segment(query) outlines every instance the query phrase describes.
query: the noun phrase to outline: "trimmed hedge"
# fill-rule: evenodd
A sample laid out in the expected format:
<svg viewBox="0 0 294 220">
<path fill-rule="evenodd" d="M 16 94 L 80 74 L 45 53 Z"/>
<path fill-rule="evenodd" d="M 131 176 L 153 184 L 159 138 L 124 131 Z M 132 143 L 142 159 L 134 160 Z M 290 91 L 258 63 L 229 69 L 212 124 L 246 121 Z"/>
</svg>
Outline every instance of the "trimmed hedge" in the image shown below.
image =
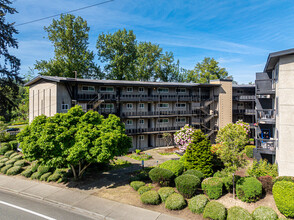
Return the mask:
<svg viewBox="0 0 294 220">
<path fill-rule="evenodd" d="M 183 196 L 177 193 L 175 193 L 171 195 L 166 199 L 165 203 L 165 207 L 170 210 L 180 210 L 184 208 L 185 208 L 186 204 L 186 202 Z"/>
<path fill-rule="evenodd" d="M 157 205 L 161 202 L 159 194 L 156 191 L 152 190 L 151 190 L 146 192 L 141 195 L 141 201 L 145 204 Z"/>
<path fill-rule="evenodd" d="M 149 186 L 145 185 L 147 186 L 142 186 L 138 189 L 138 193 L 141 195 L 146 192 L 151 190 L 153 187 L 151 186 Z"/>
<path fill-rule="evenodd" d="M 188 206 L 191 212 L 194 213 L 200 214 L 203 213 L 205 207 L 209 201 L 207 197 L 205 195 L 201 194 L 202 195 L 198 195 L 190 199 L 188 203 Z"/>
<path fill-rule="evenodd" d="M 130 184 L 130 185 L 134 190 L 138 191 L 139 188 L 146 185 L 145 184 L 145 183 L 141 181 L 132 181 Z"/>
<path fill-rule="evenodd" d="M 0 162 L 0 168 L 4 167 L 5 165 L 5 163 Z"/>
<path fill-rule="evenodd" d="M 254 219 L 255 220 L 276 220 L 278 219 L 278 215 L 277 214 L 272 208 L 263 206 L 261 206 L 257 208 L 253 211 L 252 216 Z"/>
<path fill-rule="evenodd" d="M 31 177 L 32 173 L 33 173 L 32 168 L 33 167 L 29 167 L 25 169 L 21 174 L 23 176 L 27 177 L 27 178 Z"/>
<path fill-rule="evenodd" d="M 2 157 L 0 160 L 1 163 L 4 163 L 8 161 L 10 159 L 6 157 Z"/>
<path fill-rule="evenodd" d="M 47 182 L 52 182 L 50 181 L 55 182 L 57 181 L 62 177 L 60 173 L 54 173 L 48 177 Z"/>
<path fill-rule="evenodd" d="M 12 153 L 9 157 L 9 159 L 11 159 L 15 156 L 20 155 L 16 152 Z"/>
<path fill-rule="evenodd" d="M 184 167 L 183 163 L 177 160 L 169 160 L 159 165 L 161 166 L 158 167 L 169 170 L 173 172 L 175 176 L 178 176 L 182 174 L 184 170 Z"/>
<path fill-rule="evenodd" d="M 262 195 L 262 185 L 256 178 L 252 177 L 244 177 L 237 181 L 236 189 L 236 193 L 239 199 L 244 202 L 255 202 L 259 200 Z"/>
<path fill-rule="evenodd" d="M 10 159 L 4 163 L 7 165 L 12 164 L 13 165 L 17 160 L 13 158 L 14 159 Z"/>
<path fill-rule="evenodd" d="M 11 150 L 7 151 L 4 155 L 4 156 L 9 158 L 14 152 L 13 150 Z"/>
<path fill-rule="evenodd" d="M 19 160 L 15 162 L 14 165 L 15 166 L 19 166 L 23 167 L 27 164 L 26 160 Z"/>
<path fill-rule="evenodd" d="M 165 202 L 168 197 L 174 193 L 175 193 L 175 190 L 171 187 L 162 187 L 164 188 L 160 188 L 158 191 L 159 196 L 160 195 L 162 201 Z"/>
<path fill-rule="evenodd" d="M 273 183 L 275 183 L 281 181 L 289 181 L 294 183 L 294 177 L 290 176 L 279 176 L 273 179 Z"/>
<path fill-rule="evenodd" d="M 243 208 L 238 206 L 235 206 L 228 209 L 228 211 L 227 220 L 235 220 L 239 219 L 246 220 L 253 220 L 252 216 L 251 215 L 247 210 Z"/>
<path fill-rule="evenodd" d="M 294 217 L 294 183 L 289 181 L 279 181 L 275 183 L 273 187 L 273 194 L 276 205 L 280 212 L 287 217 Z"/>
<path fill-rule="evenodd" d="M 22 159 L 22 155 L 19 155 L 19 154 L 15 156 L 11 159 L 19 160 Z"/>
<path fill-rule="evenodd" d="M 12 167 L 12 164 L 7 164 L 9 165 L 5 165 L 5 166 L 1 168 L 1 173 L 7 174 L 6 173 L 8 170 L 9 169 Z"/>
<path fill-rule="evenodd" d="M 149 176 L 152 181 L 153 182 L 158 183 L 162 186 L 169 186 L 171 183 L 174 177 L 174 173 L 172 171 L 165 169 L 156 167 L 149 171 Z"/>
<path fill-rule="evenodd" d="M 0 149 L 0 155 L 3 155 L 8 151 L 12 150 L 11 145 L 7 143 L 2 143 Z"/>
<path fill-rule="evenodd" d="M 212 178 L 207 178 L 203 180 L 202 185 L 201 183 L 202 188 L 210 200 L 211 199 L 217 199 L 221 197 L 223 192 L 223 183 L 221 179 L 217 177 L 210 177 Z"/>
<path fill-rule="evenodd" d="M 43 174 L 44 173 L 41 173 L 37 171 L 38 172 L 34 172 L 31 176 L 31 179 L 38 179 L 38 181 Z"/>
<path fill-rule="evenodd" d="M 175 182 L 177 190 L 185 197 L 187 198 L 191 198 L 196 192 L 198 187 L 200 186 L 200 182 L 201 182 L 199 178 L 193 175 L 187 174 L 179 176 L 175 180 Z"/>
<path fill-rule="evenodd" d="M 44 174 L 40 177 L 40 181 L 47 181 L 48 177 L 53 173 L 50 172 L 48 172 Z"/>
<path fill-rule="evenodd" d="M 15 167 L 11 167 L 11 168 L 7 170 L 6 175 L 16 175 L 20 173 L 21 173 L 22 169 L 22 167 L 20 166 L 13 166 Z"/>
<path fill-rule="evenodd" d="M 192 169 L 185 171 L 183 174 L 183 175 L 188 174 L 193 175 L 197 177 L 201 180 L 204 178 L 204 174 L 200 171 L 193 169 Z"/>
<path fill-rule="evenodd" d="M 220 203 L 215 201 L 210 201 L 206 206 L 204 210 L 203 217 L 205 218 L 209 218 L 215 220 L 225 220 L 227 215 L 227 211 L 224 205 Z"/>
<path fill-rule="evenodd" d="M 256 147 L 253 145 L 248 145 L 246 146 L 245 147 L 245 152 L 247 157 L 252 158 L 253 158 L 253 149 Z"/>
</svg>

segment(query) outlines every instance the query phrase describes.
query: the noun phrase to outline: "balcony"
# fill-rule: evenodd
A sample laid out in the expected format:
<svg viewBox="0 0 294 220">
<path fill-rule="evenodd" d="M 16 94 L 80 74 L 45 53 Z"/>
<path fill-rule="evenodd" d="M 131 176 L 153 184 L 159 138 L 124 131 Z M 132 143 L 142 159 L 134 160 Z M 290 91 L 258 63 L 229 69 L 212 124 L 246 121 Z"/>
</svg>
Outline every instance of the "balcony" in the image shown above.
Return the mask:
<svg viewBox="0 0 294 220">
<path fill-rule="evenodd" d="M 183 127 L 181 126 L 177 126 L 175 127 L 162 127 L 150 128 L 146 128 L 130 129 L 126 129 L 126 134 L 130 135 L 139 134 L 153 134 L 169 132 L 175 132 L 181 129 Z"/>
<path fill-rule="evenodd" d="M 145 117 L 150 117 L 152 118 L 158 116 L 164 116 L 164 117 L 168 116 L 172 117 L 175 116 L 187 116 L 195 114 L 197 114 L 195 110 L 191 111 L 158 111 L 134 112 L 123 112 L 120 117 L 124 118 L 128 118 Z"/>
<path fill-rule="evenodd" d="M 271 94 L 275 94 L 275 84 L 273 79 L 259 79 L 255 81 L 256 87 L 256 95 L 262 95 Z"/>
<path fill-rule="evenodd" d="M 186 101 L 190 101 L 199 102 L 204 100 L 206 101 L 210 100 L 209 97 L 205 96 L 191 95 L 149 95 L 135 94 L 133 95 L 121 95 L 120 97 L 120 101 L 139 101 L 143 102 L 150 101 L 173 101 L 171 102 L 180 101 L 178 102 Z"/>
<path fill-rule="evenodd" d="M 233 109 L 233 114 L 237 114 L 248 115 L 255 115 L 255 109 Z"/>
<path fill-rule="evenodd" d="M 92 94 L 85 94 L 81 93 L 83 94 L 78 94 L 77 98 L 79 102 L 80 101 L 91 101 L 103 99 L 104 100 L 116 100 L 116 96 L 113 94 L 105 94 L 101 93 L 97 94 L 98 93 Z"/>
<path fill-rule="evenodd" d="M 256 139 L 256 145 L 258 152 L 259 150 L 261 154 L 262 153 L 275 154 L 276 146 L 276 140 L 274 139 Z"/>
<path fill-rule="evenodd" d="M 234 96 L 233 100 L 234 99 L 236 101 L 255 101 L 255 95 L 241 95 L 239 96 Z"/>
<path fill-rule="evenodd" d="M 263 110 L 256 110 L 257 116 L 257 121 L 261 124 L 274 124 L 275 122 L 275 110 L 269 109 L 265 109 Z"/>
<path fill-rule="evenodd" d="M 255 109 L 245 109 L 245 115 L 255 115 L 256 112 Z"/>
</svg>

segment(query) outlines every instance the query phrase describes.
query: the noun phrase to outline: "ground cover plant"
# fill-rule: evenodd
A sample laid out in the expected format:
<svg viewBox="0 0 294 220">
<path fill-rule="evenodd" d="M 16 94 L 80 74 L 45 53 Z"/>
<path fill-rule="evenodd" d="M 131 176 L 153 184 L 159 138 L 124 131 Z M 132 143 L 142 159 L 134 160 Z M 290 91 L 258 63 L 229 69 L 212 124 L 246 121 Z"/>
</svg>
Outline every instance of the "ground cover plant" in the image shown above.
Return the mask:
<svg viewBox="0 0 294 220">
<path fill-rule="evenodd" d="M 188 206 L 191 212 L 194 213 L 200 214 L 203 213 L 205 207 L 209 201 L 207 197 L 206 196 L 202 194 L 203 195 L 198 195 L 194 197 L 189 200 Z"/>
<path fill-rule="evenodd" d="M 152 159 L 152 156 L 144 153 L 145 154 L 139 154 L 139 155 L 135 153 L 135 154 L 126 155 L 129 157 L 135 160 L 137 160 L 142 161 L 142 160 L 144 161 Z"/>
</svg>

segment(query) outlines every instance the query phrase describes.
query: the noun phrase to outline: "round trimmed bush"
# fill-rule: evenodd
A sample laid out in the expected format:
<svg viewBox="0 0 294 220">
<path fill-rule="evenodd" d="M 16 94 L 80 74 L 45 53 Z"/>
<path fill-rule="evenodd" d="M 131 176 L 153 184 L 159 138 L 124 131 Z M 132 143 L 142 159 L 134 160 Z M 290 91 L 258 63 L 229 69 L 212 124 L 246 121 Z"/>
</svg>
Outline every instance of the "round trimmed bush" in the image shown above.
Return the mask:
<svg viewBox="0 0 294 220">
<path fill-rule="evenodd" d="M 43 174 L 37 171 L 38 172 L 34 172 L 31 176 L 31 179 L 38 179 L 38 181 Z"/>
<path fill-rule="evenodd" d="M 149 185 L 150 186 L 146 185 L 145 186 L 141 186 L 138 190 L 138 193 L 141 195 L 146 192 L 151 190 L 153 187 Z"/>
<path fill-rule="evenodd" d="M 9 159 L 12 159 L 14 156 L 19 155 L 17 152 L 12 153 L 9 157 Z"/>
<path fill-rule="evenodd" d="M 25 169 L 21 174 L 22 175 L 25 177 L 29 178 L 32 174 L 33 173 L 32 168 L 33 167 L 29 167 Z"/>
<path fill-rule="evenodd" d="M 262 195 L 262 185 L 260 181 L 253 177 L 244 177 L 237 181 L 236 189 L 236 193 L 239 199 L 244 202 L 255 202 L 259 200 Z"/>
<path fill-rule="evenodd" d="M 158 194 L 160 195 L 162 201 L 165 202 L 168 197 L 174 193 L 175 193 L 175 190 L 171 187 L 163 187 L 158 190 Z"/>
<path fill-rule="evenodd" d="M 9 165 L 5 165 L 5 166 L 1 168 L 1 173 L 6 174 L 7 170 L 11 168 L 12 166 L 12 164 L 7 164 Z"/>
<path fill-rule="evenodd" d="M 234 220 L 238 219 L 247 220 L 253 220 L 253 219 L 251 215 L 247 210 L 243 208 L 238 206 L 235 206 L 228 209 L 228 211 L 227 220 Z"/>
<path fill-rule="evenodd" d="M 169 160 L 159 165 L 161 166 L 158 167 L 169 170 L 173 172 L 175 176 L 178 176 L 182 174 L 184 170 L 184 167 L 183 163 L 177 160 Z"/>
<path fill-rule="evenodd" d="M 212 178 L 208 178 L 204 179 L 201 185 L 204 192 L 205 192 L 209 199 L 217 199 L 221 197 L 223 192 L 223 183 L 221 179 L 222 178 L 214 177 L 210 177 Z"/>
<path fill-rule="evenodd" d="M 27 166 L 27 164 L 26 160 L 19 160 L 15 162 L 14 165 L 15 166 L 19 166 L 24 167 L 26 164 Z"/>
<path fill-rule="evenodd" d="M 138 191 L 139 188 L 146 185 L 145 184 L 145 183 L 141 181 L 132 181 L 130 184 L 130 185 L 134 190 Z"/>
<path fill-rule="evenodd" d="M 145 204 L 157 205 L 161 202 L 159 194 L 156 191 L 152 190 L 151 190 L 146 192 L 141 195 L 141 201 Z"/>
<path fill-rule="evenodd" d="M 252 216 L 254 219 L 255 220 L 276 220 L 278 219 L 278 215 L 277 214 L 272 208 L 263 206 L 261 206 L 257 208 L 253 211 Z"/>
<path fill-rule="evenodd" d="M 289 181 L 279 181 L 275 183 L 273 187 L 273 194 L 276 205 L 280 212 L 287 217 L 294 217 L 294 183 Z"/>
<path fill-rule="evenodd" d="M 44 174 L 40 177 L 40 181 L 47 181 L 48 177 L 53 173 L 50 172 L 48 172 Z"/>
<path fill-rule="evenodd" d="M 1 163 L 4 163 L 10 159 L 6 157 L 2 157 L 0 160 Z"/>
<path fill-rule="evenodd" d="M 11 150 L 7 151 L 4 155 L 5 157 L 9 157 L 15 152 L 13 150 Z"/>
<path fill-rule="evenodd" d="M 275 183 L 281 181 L 289 181 L 294 183 L 294 177 L 290 176 L 279 176 L 273 179 L 273 183 Z"/>
<path fill-rule="evenodd" d="M 166 199 L 165 203 L 165 207 L 170 210 L 180 210 L 184 208 L 185 208 L 186 204 L 186 202 L 183 196 L 177 193 L 175 193 L 171 195 Z"/>
<path fill-rule="evenodd" d="M 57 181 L 62 177 L 60 173 L 54 173 L 48 177 L 47 181 L 49 182 L 53 181 L 51 182 L 56 182 Z"/>
<path fill-rule="evenodd" d="M 174 177 L 174 173 L 172 171 L 165 169 L 157 167 L 156 167 L 149 171 L 149 176 L 152 181 L 153 182 L 158 183 L 162 186 L 169 186 L 172 181 Z"/>
<path fill-rule="evenodd" d="M 204 178 L 204 174 L 203 173 L 199 171 L 194 169 L 192 169 L 185 171 L 183 174 L 183 175 L 188 174 L 193 175 L 197 177 L 201 180 Z"/>
<path fill-rule="evenodd" d="M 187 174 L 186 175 L 182 175 L 176 178 L 175 181 L 176 187 L 179 192 L 185 197 L 187 198 L 191 198 L 196 192 L 198 187 L 200 186 L 200 182 L 201 182 L 199 178 L 193 175 Z"/>
<path fill-rule="evenodd" d="M 204 210 L 203 217 L 205 218 L 209 218 L 215 220 L 224 220 L 226 219 L 227 211 L 224 205 L 220 203 L 215 201 L 210 201 L 206 206 Z"/>
<path fill-rule="evenodd" d="M 13 166 L 15 167 L 11 167 L 11 168 L 7 170 L 6 175 L 15 175 L 19 174 L 22 170 L 22 167 L 18 166 Z"/>
<path fill-rule="evenodd" d="M 200 214 L 203 213 L 205 207 L 209 201 L 207 197 L 206 196 L 202 194 L 203 195 L 198 195 L 190 199 L 188 203 L 188 206 L 191 212 L 194 213 Z"/>
<path fill-rule="evenodd" d="M 12 164 L 13 165 L 17 160 L 13 158 L 11 159 L 10 159 L 4 163 L 7 165 Z"/>
<path fill-rule="evenodd" d="M 248 158 L 253 158 L 253 149 L 256 147 L 253 145 L 249 145 L 245 146 L 245 152 Z"/>
<path fill-rule="evenodd" d="M 2 143 L 0 149 L 0 155 L 4 155 L 5 153 L 11 150 L 12 150 L 11 145 L 7 143 Z"/>
</svg>

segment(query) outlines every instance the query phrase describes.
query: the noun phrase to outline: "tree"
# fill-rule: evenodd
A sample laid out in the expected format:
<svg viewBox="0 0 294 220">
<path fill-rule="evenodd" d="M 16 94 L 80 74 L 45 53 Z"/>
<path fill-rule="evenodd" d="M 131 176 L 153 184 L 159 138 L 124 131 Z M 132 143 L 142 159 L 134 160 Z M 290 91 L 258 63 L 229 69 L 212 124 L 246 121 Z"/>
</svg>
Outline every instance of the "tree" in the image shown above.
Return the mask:
<svg viewBox="0 0 294 220">
<path fill-rule="evenodd" d="M 178 71 L 177 64 L 174 63 L 174 56 L 172 52 L 166 52 L 160 57 L 156 70 L 155 79 L 159 80 L 160 81 L 167 82 L 178 81 Z"/>
<path fill-rule="evenodd" d="M 187 148 L 192 141 L 192 136 L 195 131 L 196 130 L 187 124 L 174 134 L 174 141 L 177 147 L 178 146 L 179 148 L 179 152 L 185 152 Z"/>
<path fill-rule="evenodd" d="M 201 83 L 209 83 L 211 79 L 212 80 L 219 79 L 224 79 L 231 78 L 231 76 L 228 76 L 228 73 L 225 68 L 222 68 L 218 66 L 219 63 L 213 58 L 205 57 L 203 61 L 201 63 L 197 63 L 193 70 L 188 71 L 186 81 L 188 82 Z"/>
<path fill-rule="evenodd" d="M 48 118 L 42 115 L 35 118 L 32 123 L 25 128 L 18 136 L 24 157 L 31 161 L 37 160 L 42 164 L 52 167 L 63 167 L 67 166 L 71 167 L 75 179 L 81 178 L 86 169 L 93 163 L 98 163 L 107 162 L 116 156 L 125 154 L 131 146 L 131 140 L 125 133 L 125 129 L 124 125 L 116 115 L 110 115 L 106 119 L 97 112 L 90 111 L 85 114 L 80 106 L 75 106 L 66 113 L 60 113 Z"/>
<path fill-rule="evenodd" d="M 202 131 L 198 129 L 193 132 L 192 137 L 192 142 L 189 144 L 183 157 L 185 158 L 184 161 L 185 168 L 190 169 L 195 169 L 202 172 L 206 177 L 211 176 L 213 173 L 213 156 L 211 152 L 211 145 L 210 141 Z"/>
<path fill-rule="evenodd" d="M 0 3 L 0 61 L 1 59 L 0 68 L 0 115 L 5 117 L 6 122 L 10 120 L 10 113 L 13 108 L 16 107 L 15 99 L 18 94 L 18 88 L 17 84 L 22 82 L 22 80 L 19 76 L 19 72 L 20 60 L 14 56 L 10 54 L 9 48 L 18 48 L 18 44 L 16 39 L 12 36 L 19 33 L 14 27 L 14 23 L 6 22 L 5 17 L 8 14 L 14 14 L 18 12 L 15 9 L 9 6 L 12 2 L 8 0 L 2 0 Z"/>
<path fill-rule="evenodd" d="M 54 19 L 51 25 L 47 27 L 44 27 L 44 29 L 48 34 L 48 38 L 52 43 L 54 47 L 54 58 L 47 61 L 42 60 L 37 62 L 36 60 L 35 69 L 39 70 L 41 75 L 58 76 L 68 77 L 75 78 L 75 71 L 77 72 L 77 76 L 83 78 L 97 78 L 99 79 L 103 77 L 99 67 L 94 63 L 94 53 L 88 49 L 88 40 L 89 36 L 88 34 L 90 29 L 87 25 L 87 22 L 80 17 L 76 17 L 70 14 L 61 14 L 59 20 Z"/>
</svg>

